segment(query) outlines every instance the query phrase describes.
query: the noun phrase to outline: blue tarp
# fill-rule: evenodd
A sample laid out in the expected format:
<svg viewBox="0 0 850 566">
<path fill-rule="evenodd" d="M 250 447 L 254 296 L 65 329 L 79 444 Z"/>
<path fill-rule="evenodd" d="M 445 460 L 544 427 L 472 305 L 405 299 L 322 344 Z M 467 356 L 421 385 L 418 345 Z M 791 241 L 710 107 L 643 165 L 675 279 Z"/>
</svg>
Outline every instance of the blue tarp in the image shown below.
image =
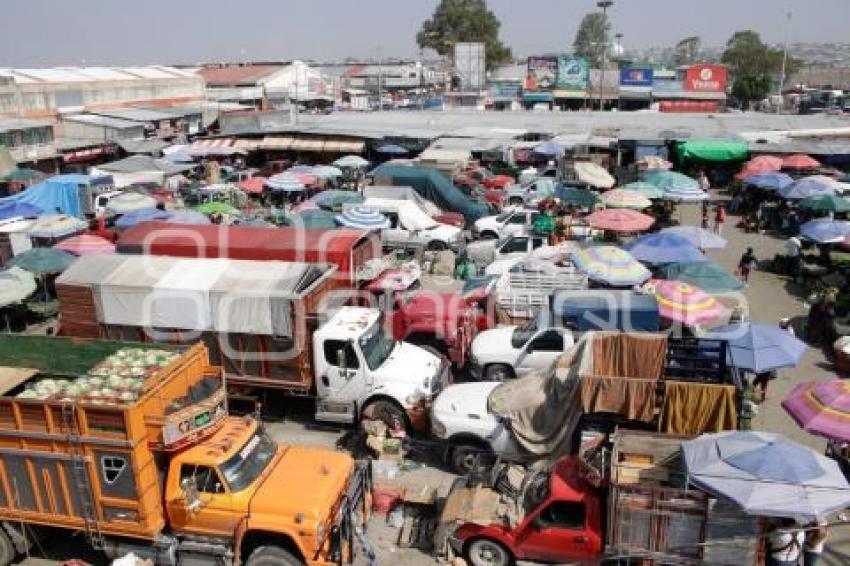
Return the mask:
<svg viewBox="0 0 850 566">
<path fill-rule="evenodd" d="M 482 203 L 473 201 L 461 192 L 446 175 L 434 169 L 419 167 L 389 164 L 384 164 L 373 170 L 372 175 L 378 185 L 386 184 L 396 186 L 410 186 L 420 195 L 424 198 L 431 201 L 443 210 L 462 214 L 467 222 L 472 222 L 488 214 L 488 208 Z"/>
<path fill-rule="evenodd" d="M 108 185 L 112 183 L 111 177 L 107 176 L 97 177 L 75 174 L 68 174 L 51 177 L 12 196 L 0 199 L 0 206 L 13 202 L 30 204 L 43 210 L 45 214 L 54 214 L 59 213 L 79 217 L 83 217 L 83 211 L 79 198 L 81 186 Z"/>
</svg>

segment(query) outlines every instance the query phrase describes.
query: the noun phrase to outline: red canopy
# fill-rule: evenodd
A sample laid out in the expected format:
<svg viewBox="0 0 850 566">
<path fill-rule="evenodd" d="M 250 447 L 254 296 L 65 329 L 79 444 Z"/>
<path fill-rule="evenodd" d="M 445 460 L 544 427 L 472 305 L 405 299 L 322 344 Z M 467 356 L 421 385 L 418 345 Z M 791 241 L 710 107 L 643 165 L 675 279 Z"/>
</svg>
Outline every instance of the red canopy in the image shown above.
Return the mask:
<svg viewBox="0 0 850 566">
<path fill-rule="evenodd" d="M 238 183 L 237 187 L 247 193 L 256 194 L 262 194 L 266 180 L 266 177 L 256 176 L 258 177 L 253 177 Z"/>
<path fill-rule="evenodd" d="M 782 164 L 782 168 L 789 169 L 812 169 L 820 167 L 820 162 L 805 154 L 794 154 L 783 158 Z"/>
</svg>

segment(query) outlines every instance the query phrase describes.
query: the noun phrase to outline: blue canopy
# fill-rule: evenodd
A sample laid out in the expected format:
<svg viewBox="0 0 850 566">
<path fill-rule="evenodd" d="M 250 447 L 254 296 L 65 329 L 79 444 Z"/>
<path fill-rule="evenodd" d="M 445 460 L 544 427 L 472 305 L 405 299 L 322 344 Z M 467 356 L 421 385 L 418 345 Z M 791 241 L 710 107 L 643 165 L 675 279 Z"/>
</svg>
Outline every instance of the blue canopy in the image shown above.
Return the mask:
<svg viewBox="0 0 850 566">
<path fill-rule="evenodd" d="M 760 173 L 749 176 L 744 179 L 744 183 L 747 185 L 770 190 L 779 190 L 791 185 L 795 181 L 788 174 L 780 172 L 772 172 L 768 173 Z"/>
<path fill-rule="evenodd" d="M 806 344 L 779 327 L 775 325 L 752 323 L 736 323 L 715 328 L 705 334 L 707 338 L 727 340 L 728 345 L 727 354 L 728 363 L 738 368 L 758 373 L 772 371 L 777 369 L 795 367 L 807 348 Z"/>
<path fill-rule="evenodd" d="M 24 202 L 11 201 L 11 202 L 0 203 L 0 220 L 4 220 L 17 217 L 31 218 L 36 217 L 44 212 L 44 210 L 37 206 Z"/>
<path fill-rule="evenodd" d="M 806 238 L 820 244 L 841 242 L 845 237 L 850 236 L 850 222 L 831 220 L 827 218 L 819 218 L 807 222 L 801 225 L 800 230 L 800 234 Z"/>
<path fill-rule="evenodd" d="M 145 221 L 166 220 L 169 218 L 169 213 L 155 208 L 146 208 L 137 210 L 124 214 L 115 222 L 115 226 L 120 229 L 127 229 L 137 224 Z"/>
<path fill-rule="evenodd" d="M 680 262 L 690 262 L 707 261 L 704 255 L 686 238 L 679 235 L 667 233 L 652 233 L 639 237 L 622 247 L 628 251 L 638 260 L 644 262 L 652 264 L 662 264 Z"/>
<path fill-rule="evenodd" d="M 778 190 L 777 193 L 785 199 L 797 200 L 813 196 L 829 195 L 834 194 L 834 189 L 826 182 L 820 179 L 812 178 L 805 178 L 796 182 L 791 185 Z"/>
</svg>

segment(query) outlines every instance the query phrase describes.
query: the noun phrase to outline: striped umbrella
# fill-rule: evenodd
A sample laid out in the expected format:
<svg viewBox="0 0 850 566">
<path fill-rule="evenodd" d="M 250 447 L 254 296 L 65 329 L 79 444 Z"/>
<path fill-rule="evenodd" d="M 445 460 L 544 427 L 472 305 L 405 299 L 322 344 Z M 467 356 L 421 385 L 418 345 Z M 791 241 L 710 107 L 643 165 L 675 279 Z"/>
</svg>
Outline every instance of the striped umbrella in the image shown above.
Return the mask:
<svg viewBox="0 0 850 566">
<path fill-rule="evenodd" d="M 729 315 L 729 310 L 706 292 L 692 285 L 679 281 L 653 280 L 644 287 L 649 291 L 655 294 L 659 307 L 659 312 L 662 318 L 688 326 L 696 326 L 708 323 Z"/>
<path fill-rule="evenodd" d="M 143 209 L 154 208 L 157 203 L 156 199 L 150 196 L 131 192 L 127 192 L 114 197 L 108 202 L 106 207 L 108 211 L 117 214 L 125 214 L 134 211 Z"/>
<path fill-rule="evenodd" d="M 337 223 L 343 226 L 353 228 L 371 230 L 377 230 L 388 229 L 390 226 L 390 221 L 376 209 L 368 206 L 356 206 L 345 209 L 335 217 Z"/>
<path fill-rule="evenodd" d="M 625 189 L 612 189 L 602 194 L 601 201 L 606 207 L 611 208 L 631 209 L 640 210 L 647 208 L 652 204 L 650 200 L 644 196 L 631 190 Z"/>
<path fill-rule="evenodd" d="M 266 186 L 271 190 L 277 192 L 300 192 L 305 190 L 305 184 L 293 175 L 291 174 L 284 173 L 282 174 L 275 175 L 267 179 Z"/>
<path fill-rule="evenodd" d="M 95 255 L 115 252 L 116 248 L 115 244 L 102 237 L 90 234 L 83 234 L 66 239 L 52 247 L 72 254 L 77 256 L 90 255 Z"/>
<path fill-rule="evenodd" d="M 28 232 L 31 237 L 42 238 L 58 238 L 79 232 L 87 228 L 88 224 L 84 221 L 76 217 L 65 215 L 48 215 L 37 218 L 29 227 Z"/>
<path fill-rule="evenodd" d="M 637 181 L 624 185 L 622 188 L 639 194 L 650 200 L 658 199 L 664 196 L 664 191 L 650 183 L 642 181 Z"/>
<path fill-rule="evenodd" d="M 595 246 L 580 250 L 571 255 L 572 260 L 578 269 L 586 274 L 590 279 L 610 285 L 619 287 L 640 284 L 650 278 L 650 271 L 640 263 L 628 252 L 613 246 Z"/>
<path fill-rule="evenodd" d="M 640 232 L 649 229 L 656 220 L 652 217 L 632 210 L 624 209 L 605 209 L 594 212 L 586 217 L 587 222 L 594 228 L 616 232 L 628 233 L 635 232 Z"/>
<path fill-rule="evenodd" d="M 832 379 L 825 381 L 810 381 L 797 384 L 787 396 L 782 400 L 781 405 L 789 414 L 803 429 L 812 434 L 840 441 L 850 442 L 850 381 L 838 379 Z"/>
<path fill-rule="evenodd" d="M 0 272 L 0 307 L 4 307 L 22 301 L 31 295 L 37 288 L 35 279 L 32 274 L 18 267 L 11 267 L 10 269 Z"/>
</svg>

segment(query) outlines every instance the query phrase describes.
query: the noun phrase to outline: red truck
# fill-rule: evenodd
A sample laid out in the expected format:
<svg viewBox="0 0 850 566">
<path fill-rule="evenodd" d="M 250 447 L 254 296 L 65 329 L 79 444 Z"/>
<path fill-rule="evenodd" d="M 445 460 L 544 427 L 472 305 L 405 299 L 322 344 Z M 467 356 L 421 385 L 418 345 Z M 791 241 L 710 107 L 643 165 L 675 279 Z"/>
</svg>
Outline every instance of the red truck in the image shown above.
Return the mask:
<svg viewBox="0 0 850 566">
<path fill-rule="evenodd" d="M 464 556 L 471 566 L 507 566 L 517 560 L 569 563 L 713 564 L 758 564 L 762 554 L 763 522 L 688 485 L 679 454 L 682 438 L 637 431 L 617 431 L 610 449 L 597 447 L 579 456 L 558 460 L 550 470 L 532 470 L 518 475 L 516 467 L 496 467 L 482 486 L 464 478 L 458 479 L 446 500 L 435 535 L 436 550 Z M 590 462 L 601 463 L 596 468 Z"/>
</svg>

